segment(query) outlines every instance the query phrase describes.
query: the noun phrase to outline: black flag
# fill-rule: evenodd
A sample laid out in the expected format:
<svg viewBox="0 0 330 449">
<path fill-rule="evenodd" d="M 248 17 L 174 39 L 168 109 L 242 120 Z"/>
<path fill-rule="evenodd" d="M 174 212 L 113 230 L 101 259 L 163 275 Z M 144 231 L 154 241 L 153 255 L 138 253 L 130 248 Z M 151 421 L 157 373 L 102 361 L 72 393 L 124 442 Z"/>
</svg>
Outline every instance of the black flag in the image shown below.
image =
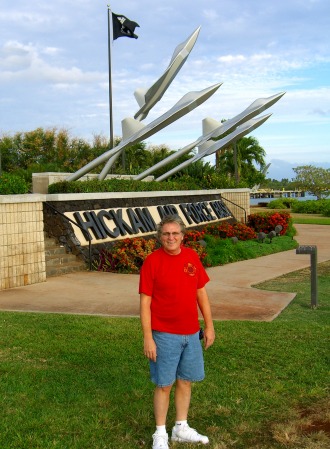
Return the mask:
<svg viewBox="0 0 330 449">
<path fill-rule="evenodd" d="M 113 31 L 113 38 L 114 40 L 118 38 L 119 37 L 124 37 L 124 36 L 137 39 L 138 37 L 134 32 L 136 27 L 140 27 L 139 26 L 136 22 L 130 20 L 126 17 L 122 15 L 112 13 Z"/>
</svg>

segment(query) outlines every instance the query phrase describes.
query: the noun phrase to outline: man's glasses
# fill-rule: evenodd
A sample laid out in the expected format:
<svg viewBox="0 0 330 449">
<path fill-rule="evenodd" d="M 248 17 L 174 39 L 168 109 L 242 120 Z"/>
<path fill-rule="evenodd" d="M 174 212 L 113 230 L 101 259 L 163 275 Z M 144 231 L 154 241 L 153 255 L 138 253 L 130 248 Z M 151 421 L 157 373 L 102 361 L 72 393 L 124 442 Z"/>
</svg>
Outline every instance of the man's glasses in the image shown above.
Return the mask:
<svg viewBox="0 0 330 449">
<path fill-rule="evenodd" d="M 162 236 L 165 237 L 170 237 L 172 235 L 174 237 L 179 237 L 181 233 L 182 232 L 162 232 Z"/>
</svg>

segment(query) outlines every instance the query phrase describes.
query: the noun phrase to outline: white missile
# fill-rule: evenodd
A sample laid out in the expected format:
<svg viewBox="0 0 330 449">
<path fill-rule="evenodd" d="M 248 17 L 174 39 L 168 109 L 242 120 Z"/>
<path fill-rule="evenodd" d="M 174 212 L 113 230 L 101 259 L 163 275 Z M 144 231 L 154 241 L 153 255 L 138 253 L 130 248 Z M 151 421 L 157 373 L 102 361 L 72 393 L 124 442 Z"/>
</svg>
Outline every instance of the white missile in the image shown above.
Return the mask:
<svg viewBox="0 0 330 449">
<path fill-rule="evenodd" d="M 161 181 L 165 179 L 186 167 L 191 164 L 201 159 L 206 156 L 210 155 L 219 150 L 228 146 L 234 141 L 241 138 L 255 129 L 265 122 L 272 114 L 267 114 L 267 115 L 254 119 L 249 120 L 237 128 L 237 129 L 227 136 L 215 142 L 202 153 L 198 153 L 194 156 L 156 179 L 156 181 Z"/>
<path fill-rule="evenodd" d="M 134 116 L 135 119 L 140 120 L 144 120 L 153 106 L 160 100 L 171 83 L 187 59 L 198 37 L 201 27 L 198 27 L 188 38 L 187 40 L 177 46 L 175 49 L 170 62 L 167 68 L 158 80 L 148 89 L 138 89 L 133 93 L 140 107 L 138 111 Z"/>
</svg>

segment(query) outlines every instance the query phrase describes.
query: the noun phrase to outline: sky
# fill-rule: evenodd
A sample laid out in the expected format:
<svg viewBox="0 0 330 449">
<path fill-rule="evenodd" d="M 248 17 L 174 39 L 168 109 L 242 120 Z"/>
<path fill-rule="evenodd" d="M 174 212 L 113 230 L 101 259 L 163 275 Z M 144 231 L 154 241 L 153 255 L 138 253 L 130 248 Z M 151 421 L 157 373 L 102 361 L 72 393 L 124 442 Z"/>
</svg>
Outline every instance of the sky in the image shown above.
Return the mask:
<svg viewBox="0 0 330 449">
<path fill-rule="evenodd" d="M 152 109 L 142 123 L 148 124 L 166 112 L 185 94 L 192 91 L 199 91 L 218 83 L 223 83 L 215 94 L 201 105 L 161 131 L 145 140 L 147 144 L 153 146 L 164 144 L 176 151 L 202 135 L 202 120 L 208 116 L 219 121 L 234 117 L 258 98 L 265 98 L 280 92 L 287 92 L 278 102 L 266 111 L 273 114 L 264 125 L 251 133 L 266 151 L 266 162 L 271 164 L 267 176 L 278 179 L 294 177 L 293 167 L 310 164 L 330 169 L 330 4 L 329 0 L 174 0 L 159 2 L 152 0 L 113 0 L 109 6 L 114 13 L 123 15 L 141 25 L 135 31 L 139 39 L 121 37 L 111 42 L 111 55 L 113 126 L 115 136 L 122 136 L 121 121 L 128 117 L 133 117 L 139 108 L 133 93 L 138 88 L 148 88 L 159 78 L 167 67 L 176 47 L 187 39 L 197 27 L 202 26 L 197 41 L 185 63 L 162 98 Z M 110 136 L 109 98 L 108 3 L 102 0 L 62 0 L 48 1 L 2 0 L 0 14 L 0 135 L 34 130 L 39 127 L 48 128 L 67 129 L 72 137 L 80 137 L 92 142 L 94 135 Z"/>
</svg>

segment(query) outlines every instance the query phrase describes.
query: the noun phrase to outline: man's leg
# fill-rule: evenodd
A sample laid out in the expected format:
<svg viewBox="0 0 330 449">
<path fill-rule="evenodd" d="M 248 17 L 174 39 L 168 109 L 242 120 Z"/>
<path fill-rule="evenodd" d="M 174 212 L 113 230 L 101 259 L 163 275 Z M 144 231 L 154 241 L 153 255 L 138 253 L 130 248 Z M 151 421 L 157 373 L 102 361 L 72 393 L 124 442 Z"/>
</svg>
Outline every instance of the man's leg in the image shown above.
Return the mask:
<svg viewBox="0 0 330 449">
<path fill-rule="evenodd" d="M 177 381 L 175 393 L 176 417 L 176 423 L 172 430 L 172 441 L 182 442 L 187 443 L 197 443 L 208 444 L 209 440 L 207 436 L 201 435 L 194 429 L 189 426 L 187 422 L 188 413 L 190 404 L 191 392 L 191 382 L 183 380 L 178 379 Z"/>
<path fill-rule="evenodd" d="M 191 394 L 191 383 L 192 382 L 180 379 L 177 379 L 176 383 L 175 396 L 176 417 L 176 421 L 182 421 L 187 420 L 188 413 L 190 404 Z"/>
<path fill-rule="evenodd" d="M 164 387 L 156 387 L 154 393 L 154 412 L 156 424 L 157 426 L 161 426 L 166 424 L 166 419 L 169 406 L 169 402 L 172 385 Z"/>
</svg>

